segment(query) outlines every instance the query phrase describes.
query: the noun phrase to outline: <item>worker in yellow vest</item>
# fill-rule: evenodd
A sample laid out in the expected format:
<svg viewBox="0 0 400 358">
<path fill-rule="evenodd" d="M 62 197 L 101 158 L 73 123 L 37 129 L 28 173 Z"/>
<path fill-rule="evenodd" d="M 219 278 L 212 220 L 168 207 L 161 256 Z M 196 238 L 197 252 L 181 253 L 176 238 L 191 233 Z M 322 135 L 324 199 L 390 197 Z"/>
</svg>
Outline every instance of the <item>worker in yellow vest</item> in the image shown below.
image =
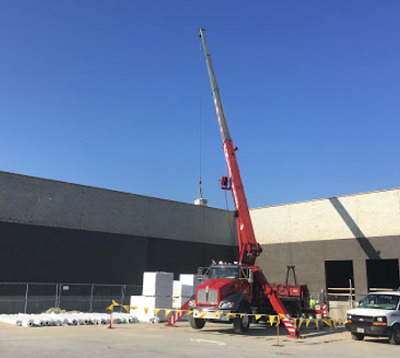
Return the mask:
<svg viewBox="0 0 400 358">
<path fill-rule="evenodd" d="M 316 301 L 315 303 L 315 299 L 314 301 L 313 298 L 310 294 L 309 304 L 309 308 L 313 310 L 315 309 Z"/>
<path fill-rule="evenodd" d="M 315 307 L 316 303 L 314 299 L 313 301 L 313 298 L 310 294 L 309 303 L 309 309 L 311 310 L 315 310 Z M 310 311 L 309 316 L 309 318 L 315 318 L 315 313 L 311 313 Z"/>
</svg>

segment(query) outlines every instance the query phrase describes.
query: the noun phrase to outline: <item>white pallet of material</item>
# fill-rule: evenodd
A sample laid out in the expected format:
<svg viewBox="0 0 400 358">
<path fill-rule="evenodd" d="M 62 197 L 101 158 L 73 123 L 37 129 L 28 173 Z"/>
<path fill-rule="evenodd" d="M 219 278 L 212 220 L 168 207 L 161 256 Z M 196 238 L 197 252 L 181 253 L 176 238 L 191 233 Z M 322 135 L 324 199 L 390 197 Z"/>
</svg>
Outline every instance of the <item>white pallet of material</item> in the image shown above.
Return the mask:
<svg viewBox="0 0 400 358">
<path fill-rule="evenodd" d="M 183 285 L 191 286 L 195 288 L 193 289 L 196 289 L 200 282 L 197 274 L 180 274 L 179 278 L 179 282 Z"/>
<path fill-rule="evenodd" d="M 190 297 L 195 293 L 195 289 L 193 286 L 185 285 L 178 281 L 174 281 L 173 292 L 173 297 Z"/>
<path fill-rule="evenodd" d="M 173 273 L 165 272 L 144 272 L 143 279 L 143 285 L 142 296 L 172 296 L 173 292 Z"/>
<path fill-rule="evenodd" d="M 172 302 L 172 307 L 175 309 L 179 309 L 191 298 L 189 297 L 173 297 Z"/>
<path fill-rule="evenodd" d="M 175 280 L 173 282 L 173 292 L 172 296 L 175 297 L 179 297 L 180 295 L 180 290 L 181 285 L 179 281 Z"/>
<path fill-rule="evenodd" d="M 160 309 L 157 315 L 161 321 L 166 321 L 165 310 L 172 309 L 172 297 L 164 297 L 156 296 L 158 297 L 140 296 L 131 296 L 130 305 L 132 307 L 138 307 L 134 310 L 131 309 L 131 313 L 138 317 L 139 321 L 148 322 L 156 316 L 156 309 Z"/>
</svg>

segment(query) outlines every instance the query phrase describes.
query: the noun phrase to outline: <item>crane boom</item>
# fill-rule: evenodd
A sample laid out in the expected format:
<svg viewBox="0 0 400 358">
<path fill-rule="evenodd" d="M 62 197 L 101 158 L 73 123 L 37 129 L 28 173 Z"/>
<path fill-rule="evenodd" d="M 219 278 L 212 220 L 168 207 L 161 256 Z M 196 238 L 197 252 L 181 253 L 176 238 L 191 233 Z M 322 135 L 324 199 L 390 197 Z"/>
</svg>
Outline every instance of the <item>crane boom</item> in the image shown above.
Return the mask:
<svg viewBox="0 0 400 358">
<path fill-rule="evenodd" d="M 242 263 L 246 258 L 246 262 L 250 265 L 254 265 L 256 258 L 262 251 L 261 247 L 256 240 L 242 181 L 236 155 L 237 147 L 234 147 L 229 131 L 221 98 L 214 71 L 205 36 L 205 30 L 200 28 L 200 35 L 202 42 L 208 71 L 220 130 L 223 143 L 223 148 L 229 176 L 228 178 L 222 177 L 221 182 L 222 188 L 230 190 L 234 199 L 237 215 L 237 226 L 239 250 L 239 263 Z"/>
</svg>

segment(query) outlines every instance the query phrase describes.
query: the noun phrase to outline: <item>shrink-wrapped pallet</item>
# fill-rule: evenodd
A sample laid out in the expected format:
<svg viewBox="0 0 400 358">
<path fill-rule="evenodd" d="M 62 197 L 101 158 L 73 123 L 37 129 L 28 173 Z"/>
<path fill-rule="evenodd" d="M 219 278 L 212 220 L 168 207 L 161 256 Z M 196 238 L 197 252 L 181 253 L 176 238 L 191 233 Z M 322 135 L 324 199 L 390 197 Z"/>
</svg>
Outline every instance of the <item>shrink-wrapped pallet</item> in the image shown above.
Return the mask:
<svg viewBox="0 0 400 358">
<path fill-rule="evenodd" d="M 139 321 L 148 322 L 155 317 L 159 317 L 161 321 L 166 321 L 166 310 L 172 310 L 172 296 L 167 297 L 155 296 L 152 297 L 148 296 L 131 296 L 130 307 L 138 307 L 134 310 L 131 310 L 131 314 L 133 314 L 138 317 Z M 159 310 L 158 312 L 155 310 Z"/>
<path fill-rule="evenodd" d="M 179 279 L 179 281 L 182 285 L 191 286 L 194 288 L 194 292 L 200 282 L 197 274 L 180 274 Z"/>
<path fill-rule="evenodd" d="M 144 272 L 143 279 L 143 287 L 142 296 L 158 296 L 165 297 L 172 296 L 173 292 L 173 273 L 165 272 Z"/>
</svg>

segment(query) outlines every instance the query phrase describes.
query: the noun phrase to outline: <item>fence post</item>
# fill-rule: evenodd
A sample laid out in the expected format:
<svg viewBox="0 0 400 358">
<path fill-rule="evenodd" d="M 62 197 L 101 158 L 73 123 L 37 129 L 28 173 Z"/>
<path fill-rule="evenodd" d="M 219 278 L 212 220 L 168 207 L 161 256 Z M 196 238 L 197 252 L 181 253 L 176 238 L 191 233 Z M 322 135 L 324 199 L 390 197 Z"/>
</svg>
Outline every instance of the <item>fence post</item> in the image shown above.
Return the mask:
<svg viewBox="0 0 400 358">
<path fill-rule="evenodd" d="M 350 307 L 352 310 L 353 306 L 353 292 L 352 281 L 353 280 L 349 279 L 350 293 L 349 300 L 350 298 Z"/>
<path fill-rule="evenodd" d="M 29 283 L 27 283 L 26 285 L 25 300 L 24 311 L 25 315 L 27 313 L 28 297 L 29 287 Z"/>
<path fill-rule="evenodd" d="M 89 312 L 92 312 L 93 310 L 93 302 L 94 288 L 94 284 L 92 284 L 91 287 L 91 291 L 90 304 L 90 308 Z"/>
<path fill-rule="evenodd" d="M 55 303 L 54 307 L 57 308 L 58 296 L 58 283 L 54 284 L 56 285 L 55 302 Z"/>
<path fill-rule="evenodd" d="M 120 311 L 121 313 L 123 308 L 124 302 L 125 297 L 126 285 L 122 285 L 121 296 L 121 304 Z"/>
<path fill-rule="evenodd" d="M 62 285 L 63 284 L 60 283 L 56 284 L 56 308 L 60 308 L 61 295 L 62 291 Z M 58 290 L 58 294 L 57 296 L 57 292 Z M 57 297 L 58 295 L 58 299 L 57 301 Z"/>
</svg>

